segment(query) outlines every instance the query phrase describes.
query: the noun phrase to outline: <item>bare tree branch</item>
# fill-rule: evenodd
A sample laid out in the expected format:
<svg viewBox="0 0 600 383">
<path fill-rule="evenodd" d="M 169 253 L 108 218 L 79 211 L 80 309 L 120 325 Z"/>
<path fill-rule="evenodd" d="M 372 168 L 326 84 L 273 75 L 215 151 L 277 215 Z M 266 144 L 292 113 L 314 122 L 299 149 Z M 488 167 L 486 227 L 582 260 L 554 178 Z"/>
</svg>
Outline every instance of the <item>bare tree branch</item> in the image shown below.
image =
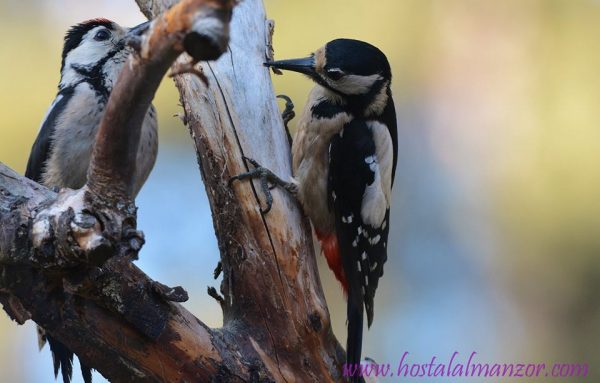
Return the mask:
<svg viewBox="0 0 600 383">
<path fill-rule="evenodd" d="M 288 141 L 272 87 L 269 72 L 263 65 L 269 50 L 272 25 L 267 21 L 261 0 L 244 0 L 234 11 L 229 49 L 218 62 L 201 64 L 209 82 L 208 87 L 193 76 L 185 75 L 176 77 L 191 134 L 195 142 L 203 177 L 211 205 L 214 223 L 221 253 L 224 279 L 221 288 L 226 304 L 224 308 L 225 327 L 242 321 L 252 329 L 250 333 L 259 346 L 253 345 L 272 360 L 272 370 L 279 381 L 340 381 L 343 352 L 332 333 L 329 316 L 317 270 L 310 227 L 294 200 L 279 190 L 273 191 L 276 201 L 271 212 L 264 216 L 260 212 L 262 196 L 256 183 L 235 183 L 233 193 L 228 184 L 229 177 L 249 170 L 241 156 L 254 158 L 283 177 L 291 176 L 291 163 Z M 162 1 L 153 1 L 154 11 L 161 11 L 156 7 Z M 267 366 L 271 363 L 264 357 Z"/>
<path fill-rule="evenodd" d="M 21 177 L 0 164 L 0 300 L 6 312 L 19 323 L 33 319 L 111 381 L 180 382 L 238 381 L 243 382 L 339 382 L 344 354 L 332 332 L 328 312 L 317 271 L 310 228 L 294 200 L 276 190 L 273 211 L 264 216 L 260 213 L 261 197 L 253 183 L 237 183 L 233 189 L 228 185 L 229 177 L 247 170 L 242 156 L 253 157 L 281 175 L 290 175 L 289 147 L 267 71 L 262 65 L 269 48 L 270 29 L 261 0 L 245 0 L 234 9 L 230 32 L 229 23 L 236 0 L 136 0 L 145 15 L 156 18 L 148 34 L 134 45 L 139 48 L 123 71 L 113 91 L 99 131 L 86 186 L 79 191 L 65 190 L 55 193 Z M 183 289 L 172 289 L 150 279 L 132 263 L 143 243 L 143 235 L 136 230 L 136 209 L 130 197 L 134 158 L 143 118 L 162 76 L 178 55 L 175 77 L 207 190 L 221 252 L 223 279 L 221 294 L 211 292 L 224 309 L 224 327 L 211 330 L 177 303 L 187 298 Z M 215 58 L 225 50 L 219 61 L 194 65 L 199 61 Z"/>
<path fill-rule="evenodd" d="M 136 156 L 140 135 L 143 120 L 162 78 L 175 59 L 186 49 L 198 61 L 218 58 L 226 47 L 229 37 L 228 30 L 233 0 L 191 0 L 180 2 L 162 17 L 155 20 L 149 33 L 140 44 L 140 51 L 138 55 L 132 55 L 127 70 L 122 71 L 118 83 L 127 86 L 116 86 L 111 95 L 97 137 L 97 141 L 89 170 L 88 185 L 91 191 L 99 196 L 107 197 L 111 200 L 130 200 Z"/>
<path fill-rule="evenodd" d="M 149 35 L 140 43 L 141 51 L 130 60 L 113 91 L 99 133 L 86 187 L 78 191 L 64 190 L 57 194 L 19 176 L 4 166 L 0 166 L 0 221 L 2 226 L 0 241 L 0 300 L 8 314 L 21 324 L 30 317 L 77 353 L 85 363 L 96 368 L 112 381 L 201 381 L 217 375 L 233 378 L 246 369 L 228 354 L 228 346 L 180 306 L 165 301 L 164 286 L 154 283 L 131 263 L 143 241 L 141 234 L 135 231 L 135 208 L 129 197 L 133 168 L 131 154 L 136 152 L 142 120 L 161 78 L 176 57 L 189 45 L 196 59 L 215 58 L 215 47 L 226 46 L 220 39 L 228 39 L 228 23 L 234 2 L 191 0 L 179 3 L 155 21 Z M 206 34 L 203 22 L 208 19 L 221 22 L 223 27 Z"/>
</svg>

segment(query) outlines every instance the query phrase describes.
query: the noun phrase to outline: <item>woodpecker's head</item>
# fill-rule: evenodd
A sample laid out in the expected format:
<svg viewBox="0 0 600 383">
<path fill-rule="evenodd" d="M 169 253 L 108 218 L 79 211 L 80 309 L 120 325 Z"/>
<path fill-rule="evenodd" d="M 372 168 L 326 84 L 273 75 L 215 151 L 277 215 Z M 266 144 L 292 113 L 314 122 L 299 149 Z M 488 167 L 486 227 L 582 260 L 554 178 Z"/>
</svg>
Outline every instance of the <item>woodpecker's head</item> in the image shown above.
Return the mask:
<svg viewBox="0 0 600 383">
<path fill-rule="evenodd" d="M 362 99 L 367 104 L 373 101 L 382 91 L 386 91 L 391 82 L 391 69 L 388 61 L 384 53 L 374 46 L 365 42 L 351 39 L 338 39 L 331 41 L 308 57 L 299 59 L 284 60 L 264 63 L 267 66 L 299 72 L 307 75 L 317 83 L 345 99 Z"/>
<path fill-rule="evenodd" d="M 123 28 L 116 23 L 106 19 L 99 18 L 82 22 L 70 28 L 65 37 L 62 55 L 61 72 L 61 86 L 71 84 L 87 76 L 110 77 L 116 76 L 126 59 L 129 52 L 126 46 L 127 38 L 137 35 L 145 29 L 147 22 L 131 29 Z"/>
</svg>

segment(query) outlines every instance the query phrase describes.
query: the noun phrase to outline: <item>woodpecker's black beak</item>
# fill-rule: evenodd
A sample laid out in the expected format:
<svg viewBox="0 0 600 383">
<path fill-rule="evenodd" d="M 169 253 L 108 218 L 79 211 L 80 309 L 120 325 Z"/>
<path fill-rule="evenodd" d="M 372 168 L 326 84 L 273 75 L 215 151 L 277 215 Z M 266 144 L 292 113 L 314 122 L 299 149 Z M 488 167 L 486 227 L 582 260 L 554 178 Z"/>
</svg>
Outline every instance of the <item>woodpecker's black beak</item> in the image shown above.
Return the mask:
<svg viewBox="0 0 600 383">
<path fill-rule="evenodd" d="M 147 31 L 150 25 L 151 21 L 147 21 L 143 23 L 138 25 L 131 28 L 127 31 L 127 36 L 130 37 L 138 37 L 142 35 L 143 33 Z"/>
<path fill-rule="evenodd" d="M 265 66 L 279 69 L 284 70 L 288 70 L 297 72 L 305 74 L 312 77 L 316 76 L 315 66 L 313 57 L 306 57 L 308 58 L 295 59 L 283 60 L 268 62 L 264 63 Z"/>
</svg>

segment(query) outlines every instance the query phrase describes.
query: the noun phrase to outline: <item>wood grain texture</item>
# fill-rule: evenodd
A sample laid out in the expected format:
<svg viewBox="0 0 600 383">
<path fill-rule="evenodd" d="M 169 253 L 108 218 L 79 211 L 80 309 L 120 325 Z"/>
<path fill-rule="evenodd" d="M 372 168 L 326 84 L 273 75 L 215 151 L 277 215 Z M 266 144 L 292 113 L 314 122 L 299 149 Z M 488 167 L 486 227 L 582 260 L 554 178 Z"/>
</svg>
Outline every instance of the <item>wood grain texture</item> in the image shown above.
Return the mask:
<svg viewBox="0 0 600 383">
<path fill-rule="evenodd" d="M 229 178 L 248 169 L 241 156 L 254 158 L 284 178 L 291 176 L 289 147 L 267 69 L 262 66 L 267 50 L 268 28 L 261 0 L 244 0 L 233 10 L 228 51 L 217 61 L 201 63 L 207 85 L 196 75 L 186 74 L 175 76 L 211 206 L 222 262 L 224 327 L 212 330 L 177 303 L 168 288 L 151 280 L 130 261 L 136 258 L 143 238 L 136 230 L 136 211 L 127 194 L 132 171 L 114 158 L 127 159 L 125 151 L 136 147 L 142 120 L 137 119 L 151 99 L 159 80 L 173 60 L 183 51 L 186 32 L 198 25 L 194 20 L 219 8 L 231 9 L 237 1 L 201 0 L 136 0 L 146 15 L 157 18 L 148 37 L 142 42 L 139 56 L 124 71 L 110 99 L 108 117 L 103 121 L 89 175 L 90 183 L 80 190 L 62 190 L 58 194 L 18 175 L 0 163 L 0 302 L 10 317 L 21 323 L 31 318 L 80 356 L 81 361 L 101 372 L 109 381 L 124 382 L 340 382 L 344 352 L 332 333 L 329 315 L 319 279 L 309 224 L 292 198 L 276 189 L 273 209 L 264 217 L 260 210 L 262 195 L 251 181 L 228 185 Z M 179 67 L 192 59 L 184 54 L 178 60 Z M 201 53 L 197 46 L 191 53 Z"/>
<path fill-rule="evenodd" d="M 181 94 L 189 129 L 195 142 L 203 177 L 211 205 L 223 263 L 224 278 L 221 290 L 225 297 L 224 315 L 226 327 L 242 320 L 259 339 L 252 339 L 252 345 L 275 376 L 279 373 L 279 381 L 317 382 L 338 381 L 343 352 L 332 333 L 328 311 L 318 275 L 310 227 L 295 201 L 283 191 L 274 190 L 275 203 L 272 210 L 264 217 L 260 211 L 263 197 L 257 182 L 236 182 L 232 190 L 227 183 L 230 177 L 248 170 L 241 156 L 253 158 L 285 179 L 291 177 L 291 160 L 289 146 L 268 70 L 263 65 L 268 50 L 269 28 L 261 0 L 244 0 L 234 11 L 229 49 L 218 61 L 201 64 L 209 84 L 208 89 L 202 82 L 190 75 L 177 76 L 176 82 Z"/>
</svg>

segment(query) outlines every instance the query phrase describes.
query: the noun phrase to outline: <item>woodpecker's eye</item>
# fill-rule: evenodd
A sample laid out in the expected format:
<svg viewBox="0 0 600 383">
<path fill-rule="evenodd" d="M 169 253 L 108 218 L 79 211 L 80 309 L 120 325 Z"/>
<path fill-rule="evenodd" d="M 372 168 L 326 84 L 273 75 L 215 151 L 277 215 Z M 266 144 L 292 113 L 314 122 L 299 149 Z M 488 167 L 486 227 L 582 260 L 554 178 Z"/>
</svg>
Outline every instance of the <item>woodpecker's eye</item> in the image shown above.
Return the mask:
<svg viewBox="0 0 600 383">
<path fill-rule="evenodd" d="M 344 76 L 344 72 L 341 70 L 337 68 L 333 68 L 335 69 L 328 69 L 326 72 L 328 77 L 333 80 L 336 81 L 343 77 Z"/>
<path fill-rule="evenodd" d="M 95 40 L 98 41 L 104 41 L 109 39 L 111 35 L 110 36 L 110 32 L 105 29 L 101 29 L 103 30 L 98 31 L 94 37 Z"/>
</svg>

